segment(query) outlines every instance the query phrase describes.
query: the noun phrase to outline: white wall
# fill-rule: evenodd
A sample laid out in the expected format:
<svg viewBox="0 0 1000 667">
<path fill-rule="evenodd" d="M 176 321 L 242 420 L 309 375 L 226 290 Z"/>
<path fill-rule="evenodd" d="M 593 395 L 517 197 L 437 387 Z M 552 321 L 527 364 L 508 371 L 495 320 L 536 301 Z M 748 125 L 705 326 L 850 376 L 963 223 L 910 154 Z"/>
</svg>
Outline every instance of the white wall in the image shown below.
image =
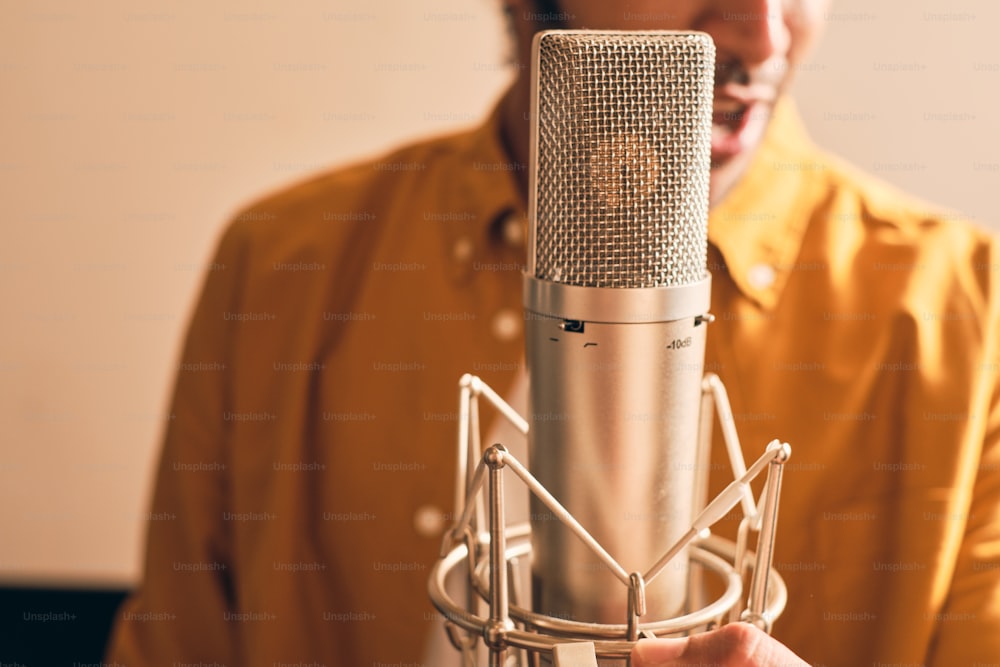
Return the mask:
<svg viewBox="0 0 1000 667">
<path fill-rule="evenodd" d="M 255 195 L 322 167 L 387 148 L 405 138 L 479 119 L 506 82 L 504 29 L 494 0 L 317 0 L 191 3 L 102 0 L 85 4 L 37 0 L 6 4 L 0 33 L 0 289 L 0 580 L 127 585 L 137 579 L 149 485 L 181 334 L 205 263 L 226 216 Z M 826 43 L 799 79 L 801 106 L 818 139 L 891 181 L 996 225 L 991 199 L 1000 178 L 1000 139 L 990 107 L 999 101 L 1000 57 L 991 28 L 999 23 L 1000 10 L 988 2 L 911 0 L 890 11 L 861 0 L 835 0 Z"/>
<path fill-rule="evenodd" d="M 885 3 L 866 0 L 832 0 L 826 37 L 810 64 L 800 72 L 796 93 L 813 135 L 819 143 L 851 158 L 856 164 L 928 200 L 960 210 L 993 229 L 1000 229 L 1000 219 L 993 194 L 1000 190 L 1000 132 L 997 109 L 1000 98 L 1000 47 L 995 28 L 1000 22 L 1000 4 L 987 0 L 893 0 Z"/>
</svg>

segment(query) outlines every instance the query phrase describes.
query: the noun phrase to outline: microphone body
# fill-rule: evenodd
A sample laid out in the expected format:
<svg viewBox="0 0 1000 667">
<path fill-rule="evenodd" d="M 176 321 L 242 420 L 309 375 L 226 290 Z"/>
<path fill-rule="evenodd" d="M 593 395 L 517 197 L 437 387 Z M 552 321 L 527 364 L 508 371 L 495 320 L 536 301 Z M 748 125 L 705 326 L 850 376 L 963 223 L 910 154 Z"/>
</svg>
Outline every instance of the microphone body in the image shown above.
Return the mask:
<svg viewBox="0 0 1000 667">
<path fill-rule="evenodd" d="M 529 251 L 524 290 L 529 398 L 529 470 L 628 572 L 644 573 L 692 524 L 700 406 L 710 279 L 706 268 L 708 191 L 714 60 L 712 39 L 701 33 L 638 33 L 558 31 L 536 35 L 534 56 Z M 625 623 L 628 589 L 533 496 L 531 508 L 533 610 L 551 616 L 595 623 Z M 689 566 L 683 556 L 646 587 L 647 620 L 669 618 L 684 610 Z"/>
</svg>

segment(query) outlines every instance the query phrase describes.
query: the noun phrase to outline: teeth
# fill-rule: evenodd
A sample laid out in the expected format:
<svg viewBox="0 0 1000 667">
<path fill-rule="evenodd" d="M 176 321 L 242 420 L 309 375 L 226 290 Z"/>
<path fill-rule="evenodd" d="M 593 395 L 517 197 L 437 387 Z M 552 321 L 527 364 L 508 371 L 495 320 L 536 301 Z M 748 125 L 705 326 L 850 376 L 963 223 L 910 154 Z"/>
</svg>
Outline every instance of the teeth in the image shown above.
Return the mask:
<svg viewBox="0 0 1000 667">
<path fill-rule="evenodd" d="M 745 109 L 745 105 L 738 101 L 729 99 L 730 100 L 716 100 L 713 105 L 714 113 L 729 113 L 736 114 L 741 113 Z"/>
<path fill-rule="evenodd" d="M 724 139 L 731 135 L 732 133 L 731 129 L 727 126 L 720 125 L 716 123 L 713 123 L 712 128 L 712 139 L 713 143 Z"/>
</svg>

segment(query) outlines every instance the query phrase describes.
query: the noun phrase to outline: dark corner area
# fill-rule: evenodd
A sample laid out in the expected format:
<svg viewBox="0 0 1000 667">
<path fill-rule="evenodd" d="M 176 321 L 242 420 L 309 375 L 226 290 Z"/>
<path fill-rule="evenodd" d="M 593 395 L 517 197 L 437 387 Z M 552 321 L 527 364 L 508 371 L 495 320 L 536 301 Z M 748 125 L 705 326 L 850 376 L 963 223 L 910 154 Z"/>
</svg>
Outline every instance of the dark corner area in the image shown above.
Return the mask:
<svg viewBox="0 0 1000 667">
<path fill-rule="evenodd" d="M 0 587 L 0 664 L 4 667 L 82 667 L 101 664 L 104 647 L 117 608 L 127 594 L 128 590 L 51 588 L 4 585 Z"/>
</svg>

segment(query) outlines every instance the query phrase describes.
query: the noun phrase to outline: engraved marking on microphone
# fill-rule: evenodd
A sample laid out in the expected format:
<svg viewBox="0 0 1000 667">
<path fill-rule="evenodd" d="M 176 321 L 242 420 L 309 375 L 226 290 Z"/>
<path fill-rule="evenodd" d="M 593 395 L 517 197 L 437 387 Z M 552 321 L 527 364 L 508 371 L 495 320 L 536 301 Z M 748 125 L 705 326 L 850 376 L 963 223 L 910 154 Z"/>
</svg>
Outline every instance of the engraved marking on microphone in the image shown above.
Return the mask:
<svg viewBox="0 0 1000 667">
<path fill-rule="evenodd" d="M 693 343 L 693 338 L 689 336 L 683 339 L 676 339 L 672 341 L 668 344 L 666 346 L 667 349 L 681 349 L 689 347 Z"/>
</svg>

